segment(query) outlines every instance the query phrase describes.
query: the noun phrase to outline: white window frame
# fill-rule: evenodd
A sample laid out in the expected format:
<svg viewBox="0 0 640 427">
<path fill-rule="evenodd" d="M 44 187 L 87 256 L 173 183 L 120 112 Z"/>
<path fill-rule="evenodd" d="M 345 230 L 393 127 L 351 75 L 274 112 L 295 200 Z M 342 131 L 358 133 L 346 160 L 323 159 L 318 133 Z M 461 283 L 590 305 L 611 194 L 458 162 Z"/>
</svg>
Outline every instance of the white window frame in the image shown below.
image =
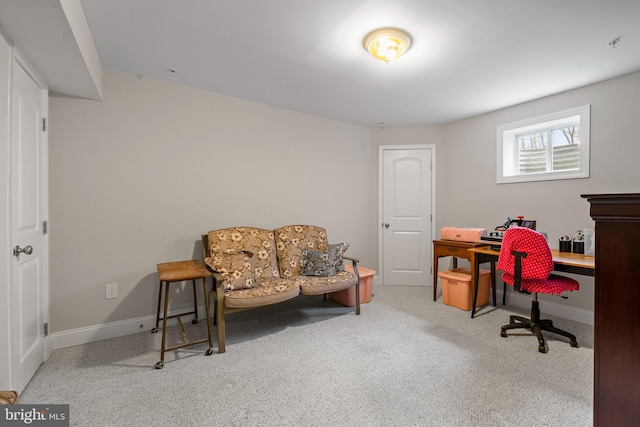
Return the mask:
<svg viewBox="0 0 640 427">
<path fill-rule="evenodd" d="M 497 127 L 497 184 L 509 183 L 568 179 L 589 178 L 590 128 L 590 105 L 577 107 L 503 125 Z M 580 134 L 580 166 L 578 170 L 551 171 L 539 173 L 518 174 L 516 135 L 543 129 L 550 129 L 574 123 L 577 118 L 579 120 Z"/>
</svg>

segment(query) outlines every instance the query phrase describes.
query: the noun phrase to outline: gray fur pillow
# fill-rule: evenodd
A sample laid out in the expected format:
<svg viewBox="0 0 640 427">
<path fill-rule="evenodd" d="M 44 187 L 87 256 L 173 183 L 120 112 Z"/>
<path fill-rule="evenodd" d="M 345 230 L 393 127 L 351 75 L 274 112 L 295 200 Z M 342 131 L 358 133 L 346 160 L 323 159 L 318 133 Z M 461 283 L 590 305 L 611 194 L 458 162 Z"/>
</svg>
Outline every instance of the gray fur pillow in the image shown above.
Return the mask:
<svg viewBox="0 0 640 427">
<path fill-rule="evenodd" d="M 337 272 L 344 271 L 343 260 L 343 256 L 349 246 L 349 243 L 331 244 L 327 250 L 314 250 L 303 248 L 299 248 L 302 250 L 300 275 L 315 276 L 335 276 Z"/>
</svg>

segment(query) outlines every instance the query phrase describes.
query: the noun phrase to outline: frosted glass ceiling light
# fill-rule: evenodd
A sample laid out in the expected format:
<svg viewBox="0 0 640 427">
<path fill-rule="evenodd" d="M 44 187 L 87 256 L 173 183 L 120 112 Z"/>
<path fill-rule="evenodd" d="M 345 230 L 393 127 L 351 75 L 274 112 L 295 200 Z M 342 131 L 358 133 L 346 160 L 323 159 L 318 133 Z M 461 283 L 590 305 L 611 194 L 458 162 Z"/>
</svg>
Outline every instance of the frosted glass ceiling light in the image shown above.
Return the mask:
<svg viewBox="0 0 640 427">
<path fill-rule="evenodd" d="M 397 59 L 410 48 L 412 41 L 411 36 L 406 32 L 402 30 L 394 28 L 381 28 L 373 31 L 366 35 L 363 41 L 364 48 L 376 58 L 386 63 Z"/>
</svg>

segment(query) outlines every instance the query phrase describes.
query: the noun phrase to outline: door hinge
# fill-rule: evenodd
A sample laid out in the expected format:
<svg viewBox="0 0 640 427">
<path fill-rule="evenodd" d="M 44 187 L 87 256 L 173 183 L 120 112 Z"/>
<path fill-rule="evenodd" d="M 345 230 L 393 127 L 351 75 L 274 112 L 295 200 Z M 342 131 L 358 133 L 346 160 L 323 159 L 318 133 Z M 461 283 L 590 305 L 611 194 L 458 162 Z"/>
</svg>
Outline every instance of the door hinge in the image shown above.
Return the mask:
<svg viewBox="0 0 640 427">
<path fill-rule="evenodd" d="M 42 121 L 42 131 L 45 132 L 46 132 L 46 118 L 43 118 Z"/>
<path fill-rule="evenodd" d="M 47 337 L 49 334 L 49 326 L 48 322 L 46 323 L 44 323 L 44 337 Z"/>
<path fill-rule="evenodd" d="M 43 235 L 46 235 L 48 231 L 48 221 L 44 220 L 46 221 L 43 221 Z"/>
</svg>

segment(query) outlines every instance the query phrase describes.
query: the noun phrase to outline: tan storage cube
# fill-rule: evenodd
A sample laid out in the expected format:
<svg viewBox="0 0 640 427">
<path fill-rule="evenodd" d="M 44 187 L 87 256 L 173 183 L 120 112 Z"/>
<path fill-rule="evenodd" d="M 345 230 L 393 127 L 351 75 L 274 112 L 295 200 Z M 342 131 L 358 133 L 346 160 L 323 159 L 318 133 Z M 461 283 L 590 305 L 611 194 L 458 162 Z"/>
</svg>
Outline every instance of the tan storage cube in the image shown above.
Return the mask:
<svg viewBox="0 0 640 427">
<path fill-rule="evenodd" d="M 375 271 L 358 266 L 360 291 L 360 302 L 361 304 L 370 302 L 372 297 L 372 288 Z M 356 304 L 355 285 L 341 291 L 335 292 L 329 294 L 329 298 L 347 307 L 354 307 Z M 345 270 L 348 271 L 353 272 L 353 268 L 351 264 L 345 265 Z"/>
<path fill-rule="evenodd" d="M 473 287 L 471 283 L 471 272 L 469 268 L 458 268 L 437 273 L 441 280 L 441 285 L 444 304 L 456 307 L 463 310 L 468 311 L 472 309 L 473 301 Z M 478 294 L 476 308 L 486 305 L 489 301 L 490 279 L 490 271 L 485 269 L 480 269 L 478 284 Z"/>
</svg>

